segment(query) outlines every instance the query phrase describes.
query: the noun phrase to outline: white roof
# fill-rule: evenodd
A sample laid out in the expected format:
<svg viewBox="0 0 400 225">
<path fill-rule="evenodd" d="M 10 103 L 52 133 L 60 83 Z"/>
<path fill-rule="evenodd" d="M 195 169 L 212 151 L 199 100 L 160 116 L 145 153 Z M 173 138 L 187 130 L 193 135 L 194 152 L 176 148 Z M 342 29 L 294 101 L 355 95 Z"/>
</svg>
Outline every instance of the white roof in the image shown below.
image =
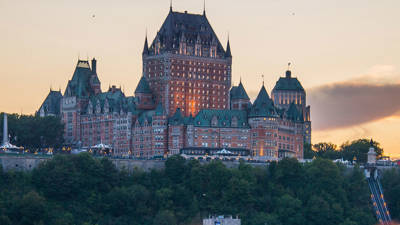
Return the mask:
<svg viewBox="0 0 400 225">
<path fill-rule="evenodd" d="M 233 153 L 225 149 L 223 149 L 219 151 L 218 150 L 217 154 L 231 154 Z"/>
<path fill-rule="evenodd" d="M 105 149 L 110 149 L 112 148 L 108 145 L 101 143 L 99 144 L 98 144 L 94 146 L 90 147 L 92 148 Z"/>
<path fill-rule="evenodd" d="M 0 149 L 19 149 L 21 148 L 14 145 L 10 144 L 12 143 L 7 142 L 5 143 L 3 143 L 0 147 Z"/>
</svg>

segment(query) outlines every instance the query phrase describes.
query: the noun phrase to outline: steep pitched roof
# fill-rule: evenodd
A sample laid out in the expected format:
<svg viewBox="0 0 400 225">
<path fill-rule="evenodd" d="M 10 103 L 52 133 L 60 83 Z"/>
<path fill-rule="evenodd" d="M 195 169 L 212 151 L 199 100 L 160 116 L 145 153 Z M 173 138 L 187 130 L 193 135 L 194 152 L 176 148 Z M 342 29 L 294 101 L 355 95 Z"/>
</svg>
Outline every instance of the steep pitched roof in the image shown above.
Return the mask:
<svg viewBox="0 0 400 225">
<path fill-rule="evenodd" d="M 148 54 L 149 52 L 148 45 L 147 36 L 146 34 L 144 46 L 142 54 Z"/>
<path fill-rule="evenodd" d="M 287 119 L 295 121 L 303 121 L 303 117 L 301 112 L 300 114 L 300 111 L 299 111 L 293 101 L 289 106 L 289 107 L 285 114 Z"/>
<path fill-rule="evenodd" d="M 263 85 L 259 93 L 250 110 L 249 116 L 252 117 L 256 117 L 277 116 L 277 113 L 272 100 L 270 99 L 268 94 L 264 86 L 265 85 Z"/>
<path fill-rule="evenodd" d="M 148 82 L 146 78 L 143 76 L 142 76 L 136 88 L 135 93 L 136 95 L 136 93 L 140 93 L 151 94 L 152 93 Z"/>
<path fill-rule="evenodd" d="M 229 40 L 228 39 L 227 46 L 225 54 L 225 57 L 232 57 L 231 53 L 230 44 Z"/>
<path fill-rule="evenodd" d="M 183 13 L 170 10 L 169 14 L 163 23 L 160 29 L 152 43 L 150 47 L 149 54 L 154 54 L 154 48 L 157 40 L 161 41 L 161 51 L 170 51 L 179 49 L 179 42 L 184 39 L 188 46 L 195 44 L 198 38 L 200 38 L 202 45 L 210 45 L 214 42 L 217 47 L 217 55 L 223 58 L 225 55 L 225 51 L 212 28 L 206 16 L 204 15 L 187 13 L 186 11 Z"/>
<path fill-rule="evenodd" d="M 46 114 L 45 115 L 53 114 L 51 115 L 59 115 L 60 111 L 60 103 L 63 96 L 62 97 L 61 91 L 56 91 L 50 90 L 50 91 L 46 98 L 40 107 L 39 110 L 44 110 L 42 111 Z"/>
<path fill-rule="evenodd" d="M 291 71 L 287 70 L 289 71 L 286 71 L 286 76 L 284 77 L 280 77 L 275 86 L 273 90 L 282 90 L 299 91 L 304 91 L 304 89 L 301 84 L 298 80 L 297 78 L 291 77 Z"/>
<path fill-rule="evenodd" d="M 93 94 L 94 90 L 93 91 L 90 85 L 90 80 L 91 76 L 93 73 L 91 69 L 90 70 L 89 62 L 85 60 L 78 60 L 72 79 L 69 81 L 66 89 L 64 95 L 69 96 L 86 97 L 92 94 Z"/>
<path fill-rule="evenodd" d="M 230 92 L 231 96 L 231 99 L 239 99 L 250 100 L 250 99 L 247 94 L 247 93 L 244 88 L 242 84 L 242 82 L 241 81 L 237 87 L 233 86 Z"/>
<path fill-rule="evenodd" d="M 202 109 L 196 116 L 193 122 L 194 126 L 207 127 L 233 127 L 246 128 L 249 126 L 247 120 L 247 112 L 243 110 L 224 110 L 206 109 Z M 236 125 L 232 123 L 235 118 L 236 120 Z M 213 119 L 216 119 L 216 124 L 213 124 Z"/>
<path fill-rule="evenodd" d="M 184 117 L 182 116 L 181 109 L 179 108 L 177 108 L 176 111 L 173 116 L 169 118 L 169 124 L 174 125 L 183 125 L 184 123 Z"/>
<path fill-rule="evenodd" d="M 124 112 L 133 111 L 135 110 L 131 107 L 134 107 L 134 103 L 128 102 L 128 100 L 125 96 L 125 95 L 120 88 L 116 88 L 115 86 L 108 88 L 110 89 L 106 92 L 100 93 L 96 95 L 91 96 L 89 100 L 93 107 L 93 111 L 95 111 L 98 103 L 100 104 L 100 108 L 102 113 L 103 113 L 107 110 L 110 112 L 120 112 L 121 110 Z M 88 112 L 89 108 L 88 110 L 89 104 L 85 112 L 82 113 L 84 113 Z M 106 103 L 108 104 L 108 108 L 106 109 Z"/>
</svg>

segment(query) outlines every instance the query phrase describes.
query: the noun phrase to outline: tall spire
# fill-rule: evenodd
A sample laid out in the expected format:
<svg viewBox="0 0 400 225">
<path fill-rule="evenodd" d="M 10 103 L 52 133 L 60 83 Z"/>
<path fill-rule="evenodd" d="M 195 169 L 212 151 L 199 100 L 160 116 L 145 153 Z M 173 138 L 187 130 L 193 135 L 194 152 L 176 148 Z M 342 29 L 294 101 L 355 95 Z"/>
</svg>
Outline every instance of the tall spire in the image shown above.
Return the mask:
<svg viewBox="0 0 400 225">
<path fill-rule="evenodd" d="M 227 49 L 226 47 L 225 57 L 232 57 L 230 47 L 229 36 L 228 34 Z"/>
<path fill-rule="evenodd" d="M 172 0 L 170 0 L 170 12 L 172 12 Z"/>
<path fill-rule="evenodd" d="M 146 33 L 144 47 L 142 54 L 145 55 L 146 54 L 147 55 L 149 50 L 148 49 L 148 44 L 147 35 L 147 31 L 146 29 Z"/>
</svg>

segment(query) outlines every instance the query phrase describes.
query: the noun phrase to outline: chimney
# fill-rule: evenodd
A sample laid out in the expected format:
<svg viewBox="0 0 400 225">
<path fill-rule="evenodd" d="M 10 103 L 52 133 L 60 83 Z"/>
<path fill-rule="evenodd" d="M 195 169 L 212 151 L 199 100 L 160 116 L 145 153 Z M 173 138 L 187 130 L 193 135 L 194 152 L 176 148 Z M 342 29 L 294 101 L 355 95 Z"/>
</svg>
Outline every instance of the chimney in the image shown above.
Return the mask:
<svg viewBox="0 0 400 225">
<path fill-rule="evenodd" d="M 3 145 L 4 145 L 8 143 L 8 128 L 7 115 L 8 114 L 4 113 L 3 129 Z"/>
<path fill-rule="evenodd" d="M 97 68 L 97 62 L 95 58 L 93 58 L 91 62 L 92 64 L 92 72 L 96 74 L 97 74 L 97 70 L 96 72 Z"/>
<path fill-rule="evenodd" d="M 288 70 L 286 72 L 286 78 L 291 78 L 291 72 L 292 71 Z"/>
</svg>

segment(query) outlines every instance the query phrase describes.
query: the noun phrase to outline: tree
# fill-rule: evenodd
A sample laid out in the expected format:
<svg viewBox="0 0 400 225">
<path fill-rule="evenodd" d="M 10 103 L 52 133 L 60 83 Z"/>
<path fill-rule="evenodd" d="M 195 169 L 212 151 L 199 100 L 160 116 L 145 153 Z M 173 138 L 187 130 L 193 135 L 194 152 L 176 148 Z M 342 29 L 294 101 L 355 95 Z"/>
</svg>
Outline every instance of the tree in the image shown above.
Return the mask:
<svg viewBox="0 0 400 225">
<path fill-rule="evenodd" d="M 351 142 L 347 142 L 341 145 L 341 149 L 343 157 L 346 160 L 352 161 L 355 157 L 358 163 L 366 163 L 367 161 L 367 154 L 369 150 L 370 146 L 371 148 L 370 140 L 366 139 L 359 139 Z M 383 154 L 383 149 L 381 148 L 379 143 L 373 140 L 372 145 L 374 148 L 378 158 L 382 156 Z"/>
<path fill-rule="evenodd" d="M 59 117 L 51 116 L 43 117 L 28 115 L 8 114 L 8 131 L 11 138 L 10 141 L 15 145 L 24 147 L 28 149 L 47 148 L 49 147 L 54 148 L 58 148 L 63 145 L 64 139 L 63 140 L 64 126 Z M 0 115 L 0 126 L 3 127 L 3 112 Z M 2 128 L 0 134 L 2 137 Z"/>
<path fill-rule="evenodd" d="M 155 216 L 153 224 L 156 225 L 176 225 L 177 223 L 176 219 L 173 213 L 174 212 L 172 212 L 168 210 L 165 210 L 161 211 Z"/>
<path fill-rule="evenodd" d="M 312 150 L 312 145 L 310 143 L 306 143 L 306 141 L 303 146 L 303 155 L 304 159 L 311 159 L 315 157 L 316 155 L 315 151 Z"/>
<path fill-rule="evenodd" d="M 314 144 L 313 147 L 316 153 L 316 156 L 319 157 L 333 160 L 336 159 L 341 158 L 341 154 L 340 153 L 337 149 L 337 147 L 335 144 L 322 142 L 323 143 Z"/>
</svg>

